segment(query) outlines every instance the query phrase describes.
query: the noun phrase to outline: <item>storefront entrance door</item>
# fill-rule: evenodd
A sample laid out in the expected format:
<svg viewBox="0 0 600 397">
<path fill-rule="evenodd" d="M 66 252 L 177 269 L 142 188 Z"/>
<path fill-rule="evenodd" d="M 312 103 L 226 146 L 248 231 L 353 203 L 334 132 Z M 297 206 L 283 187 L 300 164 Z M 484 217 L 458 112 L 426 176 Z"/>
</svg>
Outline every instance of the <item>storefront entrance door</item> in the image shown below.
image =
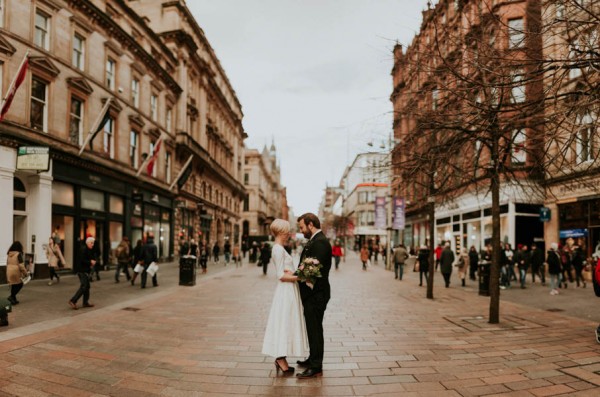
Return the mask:
<svg viewBox="0 0 600 397">
<path fill-rule="evenodd" d="M 89 237 L 94 237 L 96 241 L 95 242 L 94 249 L 99 259 L 99 262 L 101 266 L 107 263 L 108 253 L 106 249 L 104 244 L 105 240 L 105 232 L 104 221 L 97 220 L 93 219 L 82 219 L 80 229 L 80 241 L 85 245 L 85 240 Z"/>
</svg>

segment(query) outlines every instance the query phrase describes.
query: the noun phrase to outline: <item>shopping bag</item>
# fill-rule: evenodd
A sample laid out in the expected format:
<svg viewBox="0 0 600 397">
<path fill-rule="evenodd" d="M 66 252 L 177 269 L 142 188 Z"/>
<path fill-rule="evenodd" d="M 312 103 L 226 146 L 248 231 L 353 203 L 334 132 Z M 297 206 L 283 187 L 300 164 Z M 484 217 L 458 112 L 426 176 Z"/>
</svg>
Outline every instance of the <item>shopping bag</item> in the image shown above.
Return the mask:
<svg viewBox="0 0 600 397">
<path fill-rule="evenodd" d="M 159 268 L 158 265 L 154 262 L 152 262 L 148 267 L 146 270 L 147 273 L 151 275 L 149 276 L 153 276 L 158 272 Z"/>
<path fill-rule="evenodd" d="M 144 267 L 140 264 L 137 264 L 134 268 L 134 272 L 138 273 L 142 273 L 144 271 Z"/>
<path fill-rule="evenodd" d="M 27 275 L 22 277 L 21 280 L 24 285 L 28 284 L 31 280 L 31 274 L 27 274 Z"/>
</svg>

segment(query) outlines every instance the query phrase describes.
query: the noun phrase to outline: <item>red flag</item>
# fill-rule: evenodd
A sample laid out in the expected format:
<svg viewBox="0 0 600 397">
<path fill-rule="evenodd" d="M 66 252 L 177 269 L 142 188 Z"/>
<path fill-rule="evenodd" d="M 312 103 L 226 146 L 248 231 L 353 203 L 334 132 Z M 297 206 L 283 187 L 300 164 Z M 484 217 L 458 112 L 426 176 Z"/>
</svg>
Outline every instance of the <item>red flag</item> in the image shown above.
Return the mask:
<svg viewBox="0 0 600 397">
<path fill-rule="evenodd" d="M 24 80 L 25 78 L 29 63 L 28 62 L 28 55 L 26 54 L 24 59 L 20 66 L 16 76 L 14 80 L 12 81 L 6 96 L 1 106 L 0 111 L 0 121 L 2 121 L 5 115 L 9 109 L 17 90 Z"/>
<path fill-rule="evenodd" d="M 158 153 L 159 153 L 162 141 L 162 139 L 159 139 L 154 147 L 152 155 L 148 162 L 147 167 L 147 174 L 151 176 L 153 172 L 154 165 L 158 157 Z"/>
</svg>

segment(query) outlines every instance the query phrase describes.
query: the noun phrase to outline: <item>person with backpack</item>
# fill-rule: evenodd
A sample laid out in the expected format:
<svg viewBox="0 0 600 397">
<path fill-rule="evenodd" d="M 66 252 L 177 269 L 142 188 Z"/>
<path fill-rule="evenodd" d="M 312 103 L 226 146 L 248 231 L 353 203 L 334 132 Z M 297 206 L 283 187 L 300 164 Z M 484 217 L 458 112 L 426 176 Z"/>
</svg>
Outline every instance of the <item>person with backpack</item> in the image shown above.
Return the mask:
<svg viewBox="0 0 600 397">
<path fill-rule="evenodd" d="M 131 252 L 128 237 L 124 236 L 121 241 L 116 250 L 117 263 L 117 267 L 115 273 L 115 283 L 119 283 L 120 273 L 122 269 L 125 274 L 128 281 L 132 280 L 128 269 L 131 258 Z"/>
</svg>

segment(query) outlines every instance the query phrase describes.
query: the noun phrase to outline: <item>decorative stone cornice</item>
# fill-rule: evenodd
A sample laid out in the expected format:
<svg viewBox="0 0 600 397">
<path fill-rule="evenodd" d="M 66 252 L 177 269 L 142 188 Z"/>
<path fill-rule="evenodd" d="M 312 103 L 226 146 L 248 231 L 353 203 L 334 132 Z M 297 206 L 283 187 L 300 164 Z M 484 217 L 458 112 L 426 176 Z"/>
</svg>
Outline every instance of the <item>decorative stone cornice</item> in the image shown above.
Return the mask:
<svg viewBox="0 0 600 397">
<path fill-rule="evenodd" d="M 8 40 L 3 37 L 4 36 L 0 34 L 0 53 L 2 53 L 11 56 L 16 52 L 16 48 L 12 46 Z"/>
<path fill-rule="evenodd" d="M 84 94 L 89 96 L 93 91 L 93 89 L 89 83 L 87 82 L 85 78 L 74 77 L 71 77 L 67 78 L 67 84 L 72 88 Z"/>
<path fill-rule="evenodd" d="M 139 128 L 139 129 L 143 129 L 145 124 L 144 123 L 143 119 L 137 114 L 133 114 L 128 117 L 131 124 Z"/>
<path fill-rule="evenodd" d="M 31 69 L 38 71 L 54 79 L 59 75 L 60 71 L 48 58 L 44 57 L 29 57 L 29 64 Z"/>
</svg>

